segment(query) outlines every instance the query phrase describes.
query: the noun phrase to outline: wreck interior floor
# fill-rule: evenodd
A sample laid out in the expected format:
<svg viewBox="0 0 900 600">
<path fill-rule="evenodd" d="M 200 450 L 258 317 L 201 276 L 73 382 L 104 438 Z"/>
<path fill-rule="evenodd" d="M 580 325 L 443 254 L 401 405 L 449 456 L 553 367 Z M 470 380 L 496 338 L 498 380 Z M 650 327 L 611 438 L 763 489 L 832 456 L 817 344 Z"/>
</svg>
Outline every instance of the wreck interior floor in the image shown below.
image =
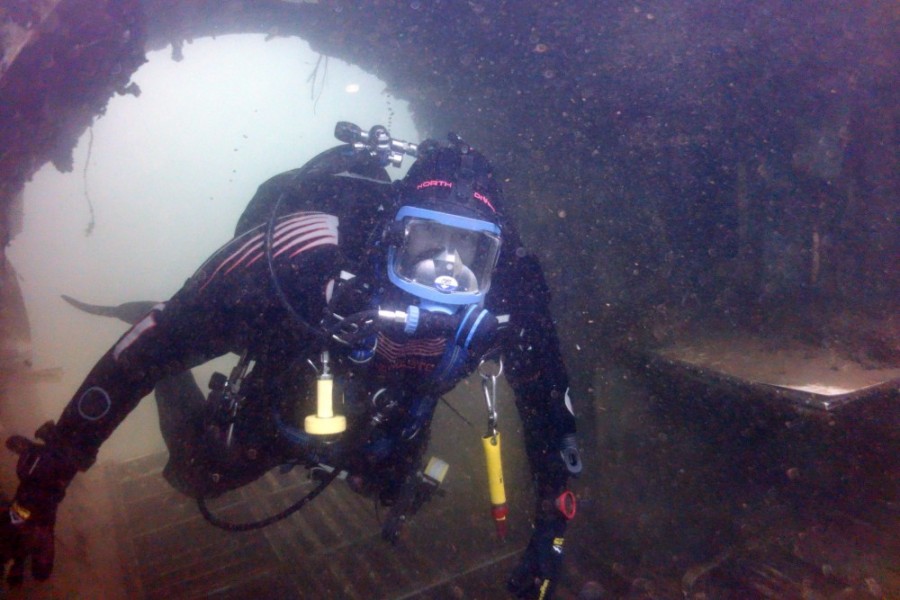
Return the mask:
<svg viewBox="0 0 900 600">
<path fill-rule="evenodd" d="M 396 547 L 383 541 L 372 502 L 351 492 L 343 483 L 337 481 L 298 514 L 261 531 L 237 533 L 224 532 L 207 524 L 192 501 L 172 490 L 162 479 L 161 470 L 167 456 L 160 454 L 118 465 L 100 467 L 75 484 L 61 510 L 58 540 L 57 572 L 46 584 L 27 582 L 23 588 L 11 592 L 9 597 L 83 598 L 357 598 L 456 597 L 457 586 L 500 593 L 503 577 L 494 574 L 508 572 L 523 542 L 522 531 L 503 544 L 494 541 L 479 521 L 486 515 L 481 502 L 476 509 L 468 499 L 436 500 L 425 506 Z M 289 505 L 313 487 L 299 471 L 287 474 L 271 471 L 262 481 L 210 504 L 217 516 L 240 522 L 265 517 Z"/>
<path fill-rule="evenodd" d="M 7 594 L 12 598 L 504 598 L 503 583 L 525 541 L 520 532 L 508 544 L 498 545 L 481 525 L 483 506 L 463 497 L 429 507 L 410 525 L 402 543 L 393 548 L 380 539 L 371 505 L 341 485 L 333 486 L 299 515 L 261 532 L 233 534 L 214 529 L 204 522 L 194 506 L 165 485 L 159 473 L 165 456 L 159 455 L 105 468 L 78 483 L 61 516 L 58 565 L 54 578 L 43 584 L 29 582 Z M 792 507 L 774 500 L 738 518 L 748 537 L 679 572 L 653 566 L 653 559 L 642 565 L 616 562 L 606 546 L 605 519 L 587 502 L 578 526 L 572 530 L 565 580 L 558 596 L 587 598 L 593 582 L 600 582 L 614 598 L 892 598 L 900 589 L 900 506 L 887 501 L 860 509 L 831 504 L 824 510 Z M 241 521 L 285 506 L 307 485 L 302 479 L 271 475 L 266 481 L 218 506 L 218 513 Z M 97 497 L 106 479 L 109 498 Z M 91 486 L 91 502 L 85 502 L 87 486 Z"/>
</svg>

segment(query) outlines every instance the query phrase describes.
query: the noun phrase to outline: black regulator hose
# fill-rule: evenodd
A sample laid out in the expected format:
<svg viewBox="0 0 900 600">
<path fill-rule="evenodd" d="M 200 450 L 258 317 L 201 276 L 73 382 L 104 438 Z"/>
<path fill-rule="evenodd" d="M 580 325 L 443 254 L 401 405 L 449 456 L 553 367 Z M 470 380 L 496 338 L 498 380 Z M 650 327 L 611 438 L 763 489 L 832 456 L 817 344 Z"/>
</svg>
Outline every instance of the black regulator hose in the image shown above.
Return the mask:
<svg viewBox="0 0 900 600">
<path fill-rule="evenodd" d="M 258 521 L 241 523 L 234 523 L 220 519 L 211 513 L 206 503 L 206 499 L 201 496 L 196 499 L 199 510 L 207 522 L 216 527 L 231 532 L 243 532 L 261 529 L 284 519 L 298 511 L 315 498 L 339 475 L 340 470 L 336 468 L 325 474 L 316 487 L 305 496 L 279 513 Z"/>
</svg>

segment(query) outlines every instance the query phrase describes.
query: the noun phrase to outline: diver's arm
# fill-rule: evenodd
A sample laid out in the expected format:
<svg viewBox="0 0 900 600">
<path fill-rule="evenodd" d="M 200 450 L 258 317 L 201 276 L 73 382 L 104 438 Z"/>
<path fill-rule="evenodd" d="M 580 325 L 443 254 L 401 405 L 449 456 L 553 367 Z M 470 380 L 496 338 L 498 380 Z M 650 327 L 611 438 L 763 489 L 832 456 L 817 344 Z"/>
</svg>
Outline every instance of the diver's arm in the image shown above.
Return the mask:
<svg viewBox="0 0 900 600">
<path fill-rule="evenodd" d="M 232 240 L 210 257 L 169 301 L 156 306 L 124 335 L 96 364 L 64 410 L 56 426 L 56 439 L 72 453 L 81 471 L 88 468 L 94 459 L 100 446 L 159 380 L 232 351 L 239 351 L 263 340 L 285 335 L 297 324 L 273 290 L 273 269 L 279 281 L 278 287 L 292 299 L 293 312 L 319 316 L 324 305 L 325 285 L 339 265 L 337 218 L 323 213 L 302 213 L 281 217 L 268 240 L 267 224 L 261 225 Z"/>
<path fill-rule="evenodd" d="M 64 499 L 67 487 L 78 471 L 85 471 L 94 461 L 99 447 L 125 417 L 152 388 L 154 382 L 169 372 L 186 367 L 188 355 L 183 344 L 166 334 L 166 327 L 159 327 L 157 320 L 164 309 L 159 304 L 100 359 L 63 412 L 56 427 L 52 422 L 45 423 L 36 433 L 39 443 L 20 436 L 12 436 L 5 445 L 19 455 L 16 471 L 20 481 L 13 503 L 9 506 L 8 519 L 0 522 L 9 526 L 0 528 L 0 542 L 20 550 L 14 558 L 14 567 L 10 572 L 10 580 L 14 582 L 23 580 L 26 560 L 30 554 L 34 579 L 43 580 L 50 576 L 54 561 L 54 529 L 58 504 Z"/>
<path fill-rule="evenodd" d="M 262 225 L 232 240 L 213 255 L 168 302 L 157 305 L 125 334 L 97 363 L 64 410 L 56 427 L 59 438 L 75 452 L 82 470 L 91 464 L 100 446 L 159 380 L 230 352 L 238 352 L 254 346 L 273 348 L 278 340 L 297 330 L 297 323 L 274 291 L 266 244 L 266 226 Z M 337 242 L 337 219 L 331 215 L 307 213 L 299 216 L 285 215 L 273 235 L 272 266 L 279 282 L 278 286 L 291 300 L 293 313 L 317 316 L 309 319 L 317 323 L 324 304 L 325 286 L 339 262 Z"/>
<path fill-rule="evenodd" d="M 38 444 L 18 435 L 7 441 L 7 446 L 19 454 L 17 468 L 20 484 L 8 514 L 11 527 L 0 527 L 0 537 L 23 537 L 27 542 L 12 541 L 32 554 L 33 575 L 40 580 L 49 576 L 53 565 L 53 533 L 57 508 L 76 473 L 91 467 L 102 444 L 159 379 L 255 343 L 266 347 L 278 336 L 289 335 L 291 316 L 272 292 L 271 270 L 280 276 L 283 289 L 293 297 L 296 309 L 308 315 L 319 315 L 324 304 L 325 283 L 336 267 L 338 257 L 336 219 L 327 215 L 312 216 L 308 214 L 293 220 L 287 215 L 275 231 L 272 267 L 270 271 L 261 229 L 235 239 L 210 258 L 170 301 L 156 306 L 100 358 L 65 409 L 56 425 L 48 423 L 37 432 Z M 16 556 L 16 577 L 26 557 Z"/>
<path fill-rule="evenodd" d="M 538 261 L 532 256 L 524 255 L 509 259 L 499 273 L 505 297 L 497 306 L 508 309 L 511 321 L 504 337 L 504 353 L 507 377 L 515 394 L 517 408 L 523 424 L 526 448 L 536 495 L 534 527 L 528 547 L 507 582 L 509 590 L 519 597 L 550 598 L 561 573 L 564 539 L 568 521 L 575 515 L 574 495 L 566 489 L 569 478 L 580 470 L 581 466 L 575 446 L 575 419 L 568 393 L 568 375 L 562 358 L 555 326 L 550 311 L 550 294 Z"/>
<path fill-rule="evenodd" d="M 510 315 L 510 323 L 504 339 L 504 355 L 507 377 L 515 394 L 517 408 L 523 423 L 527 451 L 538 498 L 555 497 L 564 490 L 568 478 L 572 473 L 561 453 L 569 444 L 573 444 L 576 431 L 575 417 L 569 395 L 569 382 L 550 308 L 550 293 L 537 259 L 529 254 L 515 259 L 514 268 L 502 276 L 501 283 L 505 284 L 506 308 Z"/>
</svg>

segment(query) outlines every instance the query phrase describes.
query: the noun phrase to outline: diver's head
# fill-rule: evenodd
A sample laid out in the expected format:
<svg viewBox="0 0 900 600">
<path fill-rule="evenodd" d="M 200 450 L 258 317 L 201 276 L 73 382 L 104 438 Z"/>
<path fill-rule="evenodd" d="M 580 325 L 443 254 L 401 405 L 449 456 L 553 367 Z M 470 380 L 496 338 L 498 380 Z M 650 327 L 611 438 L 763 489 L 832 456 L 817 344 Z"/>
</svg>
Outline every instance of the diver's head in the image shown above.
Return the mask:
<svg viewBox="0 0 900 600">
<path fill-rule="evenodd" d="M 419 156 L 402 183 L 398 210 L 391 225 L 388 256 L 388 274 L 391 282 L 399 288 L 421 299 L 426 306 L 442 305 L 453 311 L 456 306 L 481 303 L 490 286 L 491 275 L 496 265 L 501 242 L 501 218 L 498 212 L 500 189 L 493 177 L 490 165 L 482 155 L 451 135 L 451 143 L 441 143 L 429 140 L 419 146 Z"/>
</svg>

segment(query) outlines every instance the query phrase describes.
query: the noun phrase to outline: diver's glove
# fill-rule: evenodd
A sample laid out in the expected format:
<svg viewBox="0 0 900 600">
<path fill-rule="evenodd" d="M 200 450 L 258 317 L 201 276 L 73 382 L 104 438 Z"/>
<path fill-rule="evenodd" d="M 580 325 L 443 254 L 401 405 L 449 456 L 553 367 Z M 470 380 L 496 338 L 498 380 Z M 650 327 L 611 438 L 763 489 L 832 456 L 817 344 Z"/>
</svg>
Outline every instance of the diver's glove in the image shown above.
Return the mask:
<svg viewBox="0 0 900 600">
<path fill-rule="evenodd" d="M 46 580 L 52 572 L 54 560 L 54 529 L 58 504 L 63 500 L 68 485 L 78 469 L 75 459 L 55 438 L 55 428 L 52 422 L 47 422 L 35 434 L 45 443 L 35 442 L 21 436 L 11 436 L 6 443 L 8 448 L 19 455 L 16 471 L 21 481 L 14 500 L 0 519 L 0 535 L 4 536 L 3 545 L 7 546 L 14 562 L 7 577 L 10 584 L 18 584 L 23 580 L 26 558 L 31 557 L 31 573 L 36 580 Z"/>
<path fill-rule="evenodd" d="M 507 582 L 508 590 L 518 598 L 536 598 L 542 600 L 549 600 L 552 596 L 562 570 L 564 539 L 567 522 L 575 515 L 575 504 L 574 495 L 566 490 L 556 500 L 544 500 L 539 509 L 530 541 L 518 565 L 513 571 Z"/>
</svg>

